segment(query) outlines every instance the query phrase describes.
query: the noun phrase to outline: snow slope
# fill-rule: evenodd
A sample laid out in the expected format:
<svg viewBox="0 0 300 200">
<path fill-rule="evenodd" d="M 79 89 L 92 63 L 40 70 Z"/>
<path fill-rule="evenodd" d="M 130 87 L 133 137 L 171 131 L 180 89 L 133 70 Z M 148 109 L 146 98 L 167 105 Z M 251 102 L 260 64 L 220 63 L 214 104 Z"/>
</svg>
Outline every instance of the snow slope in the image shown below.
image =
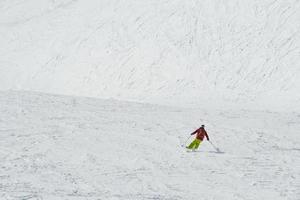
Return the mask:
<svg viewBox="0 0 300 200">
<path fill-rule="evenodd" d="M 186 199 L 193 200 L 210 200 L 214 199 L 237 200 L 245 199 L 250 200 L 264 199 L 283 200 L 298 200 L 300 196 L 300 150 L 299 141 L 300 115 L 296 113 L 259 112 L 244 110 L 209 110 L 183 109 L 171 107 L 85 98 L 47 95 L 38 93 L 18 92 L 0 92 L 0 199 L 14 200 L 55 199 L 74 200 L 112 199 L 133 200 L 137 199 L 176 200 Z M 216 153 L 209 143 L 205 141 L 198 152 L 188 153 L 180 146 L 199 123 L 205 123 L 212 142 L 221 149 L 223 153 Z"/>
<path fill-rule="evenodd" d="M 300 2 L 296 0 L 262 0 L 258 1 L 238 0 L 145 0 L 141 1 L 133 0 L 59 0 L 5 0 L 0 2 L 0 90 L 26 90 L 94 97 L 133 100 L 142 102 L 169 103 L 186 105 L 191 103 L 211 105 L 223 105 L 227 102 L 249 107 L 293 109 L 299 108 L 300 96 L 300 33 Z"/>
<path fill-rule="evenodd" d="M 236 200 L 278 199 L 300 200 L 300 138 L 298 132 L 300 125 L 300 0 L 294 0 L 60 0 L 1 0 L 0 6 L 0 199 L 15 200 L 33 199 L 96 200 L 132 199 L 181 200 L 215 199 Z M 212 142 L 221 149 L 221 153 L 216 152 L 208 142 L 204 142 L 198 152 L 188 152 L 182 147 L 191 132 L 201 124 L 206 124 Z M 57 96 L 44 93 L 64 94 L 69 96 Z M 96 99 L 77 96 L 98 97 Z"/>
</svg>

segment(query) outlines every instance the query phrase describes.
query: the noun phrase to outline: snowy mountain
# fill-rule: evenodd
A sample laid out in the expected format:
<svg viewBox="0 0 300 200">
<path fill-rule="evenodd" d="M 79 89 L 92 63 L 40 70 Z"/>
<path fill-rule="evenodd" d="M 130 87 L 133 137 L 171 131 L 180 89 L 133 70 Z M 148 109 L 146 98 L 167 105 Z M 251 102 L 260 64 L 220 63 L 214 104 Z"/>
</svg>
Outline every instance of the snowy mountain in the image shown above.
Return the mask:
<svg viewBox="0 0 300 200">
<path fill-rule="evenodd" d="M 300 48 L 300 2 L 296 0 L 276 0 L 247 1 L 233 0 L 228 1 L 210 0 L 165 0 L 161 1 L 151 0 L 138 1 L 134 0 L 88 0 L 84 1 L 74 0 L 32 0 L 28 1 L 18 0 L 0 1 L 0 90 L 24 90 L 92 97 L 121 99 L 164 104 L 184 105 L 193 104 L 210 105 L 231 104 L 257 108 L 290 109 L 300 108 L 300 66 L 299 62 Z"/>
</svg>

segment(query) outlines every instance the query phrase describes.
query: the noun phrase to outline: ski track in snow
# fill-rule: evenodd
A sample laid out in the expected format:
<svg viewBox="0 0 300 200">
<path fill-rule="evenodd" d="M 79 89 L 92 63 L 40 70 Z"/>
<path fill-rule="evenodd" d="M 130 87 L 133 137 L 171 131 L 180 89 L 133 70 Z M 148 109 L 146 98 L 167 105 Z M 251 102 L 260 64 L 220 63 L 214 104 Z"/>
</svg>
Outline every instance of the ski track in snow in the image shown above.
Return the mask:
<svg viewBox="0 0 300 200">
<path fill-rule="evenodd" d="M 229 0 L 225 1 L 215 0 L 166 0 L 162 1 L 148 0 L 141 1 L 131 0 L 122 1 L 92 0 L 85 1 L 73 0 L 29 0 L 0 1 L 0 90 L 26 90 L 62 94 L 110 98 L 173 105 L 201 102 L 212 106 L 223 105 L 226 100 L 243 108 L 248 104 L 248 108 L 257 107 L 287 110 L 300 110 L 300 72 L 299 67 L 300 39 L 300 2 L 296 0 L 269 0 L 251 1 Z"/>
<path fill-rule="evenodd" d="M 0 92 L 0 199 L 18 200 L 33 199 L 153 199 L 161 200 L 168 199 L 226 199 L 230 200 L 237 199 L 278 199 L 298 200 L 300 196 L 300 148 L 299 144 L 300 113 L 282 113 L 262 111 L 238 110 L 212 110 L 181 108 L 124 102 L 118 101 L 66 96 L 58 96 L 26 92 Z M 194 129 L 202 123 L 206 124 L 208 133 L 213 143 L 221 149 L 222 153 L 215 152 L 211 145 L 205 141 L 197 152 L 188 152 L 180 146 Z"/>
<path fill-rule="evenodd" d="M 277 199 L 300 200 L 300 113 L 299 55 L 300 45 L 300 0 L 225 1 L 213 0 L 194 1 L 190 0 L 139 1 L 133 0 L 91 0 L 87 1 L 73 0 L 12 0 L 0 2 L 0 91 L 0 109 L 0 200 L 42 200 L 47 199 L 106 200 L 125 199 L 177 200 L 181 199 L 198 200 L 237 200 Z M 212 141 L 222 152 L 216 152 L 208 142 L 203 142 L 197 152 L 188 152 L 181 146 L 191 132 L 203 123 L 207 125 L 207 129 Z M 110 100 L 103 100 L 71 96 L 60 96 L 29 92 L 20 92 L 23 90 L 144 102 L 152 104 Z M 7 90 L 21 90 L 17 92 Z"/>
</svg>

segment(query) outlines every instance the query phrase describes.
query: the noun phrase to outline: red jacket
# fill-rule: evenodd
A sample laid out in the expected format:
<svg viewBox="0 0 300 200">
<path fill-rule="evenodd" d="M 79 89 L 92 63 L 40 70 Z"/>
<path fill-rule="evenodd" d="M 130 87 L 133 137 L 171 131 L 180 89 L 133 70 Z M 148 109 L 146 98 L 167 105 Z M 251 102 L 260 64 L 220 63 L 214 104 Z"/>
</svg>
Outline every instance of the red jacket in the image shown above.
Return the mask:
<svg viewBox="0 0 300 200">
<path fill-rule="evenodd" d="M 209 142 L 209 137 L 207 133 L 203 127 L 201 127 L 192 133 L 190 134 L 193 135 L 197 133 L 196 138 L 197 139 L 201 140 L 201 142 L 204 138 L 205 136 Z"/>
</svg>

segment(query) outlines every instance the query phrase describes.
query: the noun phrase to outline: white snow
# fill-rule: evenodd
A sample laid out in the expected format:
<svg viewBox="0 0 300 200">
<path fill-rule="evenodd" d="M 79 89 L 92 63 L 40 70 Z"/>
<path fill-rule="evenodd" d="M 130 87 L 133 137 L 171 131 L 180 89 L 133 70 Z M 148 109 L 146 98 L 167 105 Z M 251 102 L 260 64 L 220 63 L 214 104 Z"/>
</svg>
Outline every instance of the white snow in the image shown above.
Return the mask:
<svg viewBox="0 0 300 200">
<path fill-rule="evenodd" d="M 219 110 L 183 109 L 171 107 L 75 97 L 57 96 L 36 93 L 2 92 L 0 96 L 0 179 L 0 199 L 160 199 L 193 199 L 245 199 L 249 200 L 266 199 L 282 199 L 297 200 L 300 196 L 300 148 L 299 141 L 300 115 L 296 113 L 257 112 L 245 110 L 240 111 L 230 110 L 225 111 Z M 208 142 L 204 141 L 197 152 L 187 152 L 181 146 L 198 123 L 205 123 L 212 142 L 221 149 L 222 153 L 217 153 Z"/>
<path fill-rule="evenodd" d="M 82 96 L 90 96 L 102 98 L 111 98 L 163 104 L 202 104 L 218 106 L 224 105 L 224 101 L 249 108 L 256 107 L 286 110 L 300 109 L 300 67 L 299 63 L 300 47 L 300 2 L 296 0 L 262 0 L 258 1 L 238 0 L 138 0 L 59 0 L 12 0 L 0 2 L 0 89 L 26 90 Z M 269 101 L 276 97 L 277 101 Z"/>
<path fill-rule="evenodd" d="M 81 0 L 1 0 L 0 5 L 0 199 L 9 200 L 82 200 L 133 200 L 137 199 L 176 200 L 182 199 L 197 200 L 254 200 L 261 199 L 300 200 L 300 27 L 300 0 Z M 190 133 L 202 124 L 206 124 L 208 133 L 214 145 L 221 149 L 219 153 L 205 140 L 197 152 L 188 152 L 180 146 L 190 143 L 192 138 L 185 143 Z"/>
</svg>

